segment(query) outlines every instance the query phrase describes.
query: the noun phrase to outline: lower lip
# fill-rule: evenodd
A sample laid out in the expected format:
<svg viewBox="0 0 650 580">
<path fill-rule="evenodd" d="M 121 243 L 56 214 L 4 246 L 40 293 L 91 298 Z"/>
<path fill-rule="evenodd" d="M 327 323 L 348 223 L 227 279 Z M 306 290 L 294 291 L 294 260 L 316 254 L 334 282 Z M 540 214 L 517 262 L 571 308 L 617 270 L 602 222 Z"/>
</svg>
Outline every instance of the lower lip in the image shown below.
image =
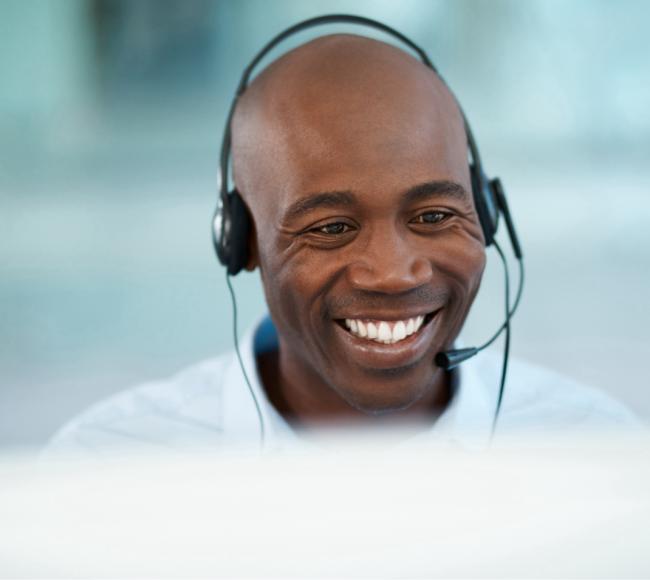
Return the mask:
<svg viewBox="0 0 650 580">
<path fill-rule="evenodd" d="M 410 365 L 416 362 L 426 354 L 432 341 L 440 316 L 440 310 L 438 310 L 430 321 L 423 326 L 415 333 L 403 340 L 392 344 L 385 344 L 353 335 L 335 322 L 336 331 L 341 339 L 347 352 L 361 366 L 378 369 L 393 369 Z"/>
</svg>

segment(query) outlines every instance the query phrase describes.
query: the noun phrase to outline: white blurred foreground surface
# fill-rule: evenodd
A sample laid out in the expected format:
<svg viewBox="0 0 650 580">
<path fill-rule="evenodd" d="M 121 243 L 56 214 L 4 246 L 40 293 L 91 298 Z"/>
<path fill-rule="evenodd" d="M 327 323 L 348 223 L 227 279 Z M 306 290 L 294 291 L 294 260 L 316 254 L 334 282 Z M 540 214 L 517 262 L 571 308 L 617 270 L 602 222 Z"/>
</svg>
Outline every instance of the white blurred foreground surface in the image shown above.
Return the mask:
<svg viewBox="0 0 650 580">
<path fill-rule="evenodd" d="M 64 460 L 37 465 L 31 458 L 5 458 L 0 464 L 0 577 L 253 577 L 650 577 L 650 438 L 643 433 L 588 439 L 515 442 L 484 453 L 467 453 L 432 447 L 393 451 L 343 444 L 321 453 L 296 453 L 260 458 L 247 453 L 118 458 L 104 463 Z"/>
</svg>

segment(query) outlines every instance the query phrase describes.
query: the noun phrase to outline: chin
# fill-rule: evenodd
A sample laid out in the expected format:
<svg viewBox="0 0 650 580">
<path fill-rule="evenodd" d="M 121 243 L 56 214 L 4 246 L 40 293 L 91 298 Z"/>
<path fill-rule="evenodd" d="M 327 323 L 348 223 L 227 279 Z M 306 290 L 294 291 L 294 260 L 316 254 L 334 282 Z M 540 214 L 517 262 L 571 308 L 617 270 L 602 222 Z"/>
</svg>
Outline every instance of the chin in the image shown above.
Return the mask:
<svg viewBox="0 0 650 580">
<path fill-rule="evenodd" d="M 363 391 L 356 388 L 345 389 L 337 389 L 338 392 L 352 408 L 369 416 L 383 416 L 406 410 L 421 399 L 427 393 L 428 385 L 414 387 L 414 382 L 410 381 L 407 385 L 400 386 L 392 385 L 389 389 L 385 386 L 379 386 L 369 391 Z"/>
</svg>

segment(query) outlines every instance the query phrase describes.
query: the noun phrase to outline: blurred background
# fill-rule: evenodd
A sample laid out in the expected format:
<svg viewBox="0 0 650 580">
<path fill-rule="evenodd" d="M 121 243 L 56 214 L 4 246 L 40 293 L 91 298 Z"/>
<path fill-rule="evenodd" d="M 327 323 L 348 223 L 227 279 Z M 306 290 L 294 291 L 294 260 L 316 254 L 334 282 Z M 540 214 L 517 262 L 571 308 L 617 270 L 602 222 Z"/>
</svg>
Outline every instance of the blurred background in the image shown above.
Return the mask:
<svg viewBox="0 0 650 580">
<path fill-rule="evenodd" d="M 503 179 L 524 247 L 528 284 L 513 329 L 513 355 L 544 365 L 610 392 L 646 419 L 650 418 L 650 388 L 645 362 L 650 354 L 648 294 L 650 287 L 650 34 L 650 2 L 630 0 L 490 0 L 311 1 L 283 0 L 1 0 L 0 5 L 0 449 L 41 446 L 61 424 L 94 401 L 139 382 L 163 377 L 191 363 L 231 347 L 231 309 L 222 271 L 212 251 L 209 224 L 216 200 L 216 170 L 225 113 L 242 69 L 269 37 L 299 20 L 324 13 L 345 12 L 377 18 L 405 33 L 427 50 L 460 99 L 473 126 L 488 172 Z M 464 332 L 467 345 L 485 340 L 502 319 L 502 271 L 492 252 L 484 284 Z M 241 314 L 240 331 L 244 331 L 266 310 L 257 274 L 244 274 L 235 280 Z M 368 32 L 354 27 L 329 26 L 297 36 L 276 54 L 315 35 L 341 31 Z"/>
</svg>

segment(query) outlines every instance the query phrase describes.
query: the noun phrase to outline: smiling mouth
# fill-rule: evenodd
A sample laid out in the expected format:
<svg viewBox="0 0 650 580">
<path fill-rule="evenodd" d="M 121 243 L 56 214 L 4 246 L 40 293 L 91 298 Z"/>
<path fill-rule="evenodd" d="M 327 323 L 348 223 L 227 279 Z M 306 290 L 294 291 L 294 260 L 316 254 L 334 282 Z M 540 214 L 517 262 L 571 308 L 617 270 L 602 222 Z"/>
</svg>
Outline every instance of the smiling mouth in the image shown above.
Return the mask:
<svg viewBox="0 0 650 580">
<path fill-rule="evenodd" d="M 335 321 L 349 333 L 358 338 L 382 344 L 395 344 L 406 340 L 412 336 L 420 333 L 424 327 L 430 323 L 440 310 L 440 309 L 427 314 L 401 320 L 350 319 L 340 319 Z"/>
</svg>

